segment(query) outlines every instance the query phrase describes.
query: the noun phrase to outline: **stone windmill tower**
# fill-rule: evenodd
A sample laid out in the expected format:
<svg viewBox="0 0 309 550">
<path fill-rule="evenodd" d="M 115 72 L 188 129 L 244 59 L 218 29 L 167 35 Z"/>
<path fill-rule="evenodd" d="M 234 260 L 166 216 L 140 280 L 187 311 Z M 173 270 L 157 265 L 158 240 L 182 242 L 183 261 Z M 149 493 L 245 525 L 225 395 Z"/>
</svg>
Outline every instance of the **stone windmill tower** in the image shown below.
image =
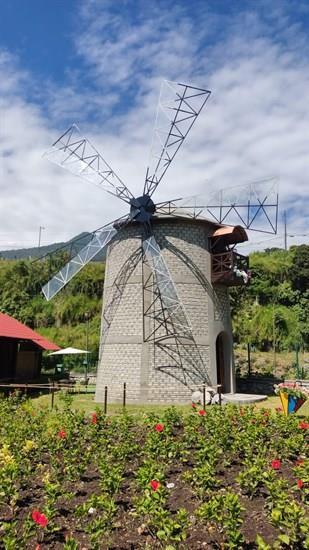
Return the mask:
<svg viewBox="0 0 309 550">
<path fill-rule="evenodd" d="M 97 382 L 97 401 L 103 401 L 104 387 L 108 386 L 109 398 L 113 401 L 122 400 L 123 382 L 127 382 L 127 398 L 133 402 L 170 402 L 189 401 L 192 391 L 204 383 L 208 385 L 222 384 L 225 392 L 234 392 L 234 378 L 232 336 L 228 290 L 228 286 L 234 284 L 244 284 L 243 279 L 235 275 L 234 266 L 247 272 L 247 259 L 229 250 L 231 245 L 247 240 L 246 231 L 240 227 L 222 227 L 218 224 L 201 219 L 175 215 L 159 214 L 152 219 L 152 228 L 155 241 L 160 246 L 160 257 L 156 249 L 143 253 L 139 230 L 133 224 L 127 227 L 122 236 L 114 240 L 108 251 L 105 274 L 100 357 Z M 177 300 L 176 322 L 169 318 L 168 304 L 162 304 L 154 274 L 158 270 L 165 284 L 174 286 L 166 290 L 174 304 Z M 211 249 L 220 243 L 222 253 L 213 254 Z M 158 261 L 160 265 L 156 264 L 156 271 L 152 270 L 153 263 Z"/>
<path fill-rule="evenodd" d="M 152 196 L 209 97 L 210 91 L 178 83 L 164 82 L 161 89 L 151 152 L 151 159 L 147 170 L 142 196 L 135 197 L 88 140 L 79 136 L 77 127 L 73 126 L 55 142 L 51 151 L 46 154 L 49 159 L 88 180 L 103 187 L 109 192 L 129 204 L 130 210 L 127 215 L 93 232 L 86 243 L 73 242 L 72 258 L 42 289 L 48 301 L 56 294 L 100 251 L 107 249 L 96 400 L 103 401 L 104 387 L 108 385 L 110 400 L 121 400 L 124 381 L 127 385 L 128 400 L 132 402 L 168 402 L 188 400 L 193 390 L 204 384 L 210 385 L 221 384 L 225 392 L 235 392 L 234 379 L 232 336 L 228 292 L 228 286 L 247 282 L 247 259 L 234 250 L 235 245 L 248 240 L 245 228 L 250 229 L 264 217 L 270 225 L 270 232 L 277 231 L 267 210 L 278 205 L 269 194 L 261 200 L 256 196 L 256 187 L 249 187 L 247 202 L 237 200 L 227 201 L 222 195 L 202 204 L 199 199 L 181 199 L 154 204 Z M 241 225 L 224 225 L 232 213 L 241 221 Z"/>
</svg>

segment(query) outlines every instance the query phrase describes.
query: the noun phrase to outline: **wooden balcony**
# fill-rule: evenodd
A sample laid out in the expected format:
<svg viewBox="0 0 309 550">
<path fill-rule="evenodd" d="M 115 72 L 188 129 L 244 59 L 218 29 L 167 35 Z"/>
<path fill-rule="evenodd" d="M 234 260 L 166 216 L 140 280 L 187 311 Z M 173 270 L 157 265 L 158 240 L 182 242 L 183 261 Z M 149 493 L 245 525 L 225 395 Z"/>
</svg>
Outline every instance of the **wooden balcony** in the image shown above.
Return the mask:
<svg viewBox="0 0 309 550">
<path fill-rule="evenodd" d="M 248 257 L 244 256 L 232 251 L 228 251 L 221 253 L 212 255 L 212 283 L 228 286 L 237 286 L 247 284 L 249 280 L 248 271 L 249 264 Z"/>
</svg>

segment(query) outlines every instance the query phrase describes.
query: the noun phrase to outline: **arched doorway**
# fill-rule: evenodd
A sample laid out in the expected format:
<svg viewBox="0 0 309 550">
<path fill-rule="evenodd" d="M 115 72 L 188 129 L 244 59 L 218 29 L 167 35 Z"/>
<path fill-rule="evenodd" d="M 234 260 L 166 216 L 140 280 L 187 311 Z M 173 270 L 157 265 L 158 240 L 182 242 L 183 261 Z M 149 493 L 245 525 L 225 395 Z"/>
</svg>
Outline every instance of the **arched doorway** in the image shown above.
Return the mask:
<svg viewBox="0 0 309 550">
<path fill-rule="evenodd" d="M 229 393 L 231 390 L 231 383 L 230 360 L 230 351 L 229 340 L 227 334 L 222 332 L 217 336 L 216 343 L 216 357 L 217 379 L 217 384 L 222 386 L 221 390 L 223 394 L 224 393 Z"/>
</svg>

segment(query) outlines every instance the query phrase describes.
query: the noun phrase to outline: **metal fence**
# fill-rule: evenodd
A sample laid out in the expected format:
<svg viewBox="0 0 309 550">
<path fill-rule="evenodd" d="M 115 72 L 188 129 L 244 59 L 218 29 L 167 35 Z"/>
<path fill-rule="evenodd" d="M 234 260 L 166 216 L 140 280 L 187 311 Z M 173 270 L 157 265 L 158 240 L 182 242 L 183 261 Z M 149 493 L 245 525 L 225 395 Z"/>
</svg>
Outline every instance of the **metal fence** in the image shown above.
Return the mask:
<svg viewBox="0 0 309 550">
<path fill-rule="evenodd" d="M 50 393 L 51 399 L 51 408 L 54 408 L 55 393 L 60 390 L 69 392 L 70 393 L 81 393 L 82 391 L 81 384 L 75 384 L 75 381 L 68 380 L 66 384 L 54 381 L 44 384 L 21 383 L 17 384 L 13 383 L 9 384 L 0 384 L 0 392 L 2 388 L 10 393 L 19 390 L 26 395 L 28 395 L 29 390 L 43 390 L 46 392 Z M 202 395 L 201 404 L 205 410 L 206 404 L 206 394 L 208 386 L 204 384 L 202 386 L 198 386 L 195 388 L 200 390 Z M 127 403 L 127 385 L 124 381 L 123 385 L 122 400 L 122 406 L 125 410 Z M 103 408 L 104 414 L 107 414 L 108 396 L 108 386 L 104 386 L 104 395 Z M 211 389 L 216 389 L 218 394 L 218 405 L 222 405 L 222 385 L 215 385 Z M 87 383 L 83 385 L 83 389 L 85 389 L 85 393 L 88 393 Z"/>
</svg>

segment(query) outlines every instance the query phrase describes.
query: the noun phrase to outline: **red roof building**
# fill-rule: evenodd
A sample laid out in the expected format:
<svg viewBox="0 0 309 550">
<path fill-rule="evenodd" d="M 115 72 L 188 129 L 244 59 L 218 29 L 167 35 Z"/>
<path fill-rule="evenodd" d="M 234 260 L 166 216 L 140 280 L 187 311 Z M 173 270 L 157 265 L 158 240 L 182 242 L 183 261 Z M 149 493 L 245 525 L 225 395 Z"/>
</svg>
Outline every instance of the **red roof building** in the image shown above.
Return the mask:
<svg viewBox="0 0 309 550">
<path fill-rule="evenodd" d="M 58 351 L 60 347 L 46 339 L 22 323 L 4 313 L 0 313 L 0 380 L 22 380 L 35 378 L 40 375 L 42 351 Z"/>
</svg>

